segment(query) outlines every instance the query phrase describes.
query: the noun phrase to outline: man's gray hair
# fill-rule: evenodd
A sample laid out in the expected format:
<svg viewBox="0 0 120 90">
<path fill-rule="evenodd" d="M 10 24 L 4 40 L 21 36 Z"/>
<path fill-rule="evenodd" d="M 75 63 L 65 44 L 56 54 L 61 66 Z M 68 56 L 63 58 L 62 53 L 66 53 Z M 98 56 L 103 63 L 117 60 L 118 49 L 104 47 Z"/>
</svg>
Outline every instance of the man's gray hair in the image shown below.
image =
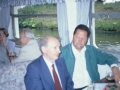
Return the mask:
<svg viewBox="0 0 120 90">
<path fill-rule="evenodd" d="M 52 37 L 53 39 L 53 36 L 46 36 L 38 39 L 38 44 L 40 48 L 40 51 L 43 53 L 41 49 L 42 46 L 47 46 L 49 38 Z"/>
<path fill-rule="evenodd" d="M 47 37 L 43 37 L 38 39 L 38 44 L 40 48 L 41 52 L 42 52 L 41 48 L 42 46 L 46 46 L 48 42 L 48 38 Z"/>
<path fill-rule="evenodd" d="M 30 38 L 30 39 L 34 39 L 34 35 L 31 29 L 27 28 L 24 28 L 22 31 L 24 32 L 24 36 Z"/>
</svg>

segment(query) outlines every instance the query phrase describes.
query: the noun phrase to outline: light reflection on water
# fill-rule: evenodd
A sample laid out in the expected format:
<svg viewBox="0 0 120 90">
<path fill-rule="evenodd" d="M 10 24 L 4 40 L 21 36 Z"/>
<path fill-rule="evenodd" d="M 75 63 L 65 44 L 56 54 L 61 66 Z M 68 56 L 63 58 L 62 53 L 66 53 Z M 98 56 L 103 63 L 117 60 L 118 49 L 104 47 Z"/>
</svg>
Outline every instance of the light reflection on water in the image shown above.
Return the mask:
<svg viewBox="0 0 120 90">
<path fill-rule="evenodd" d="M 112 34 L 100 33 L 96 33 L 96 45 L 100 48 L 110 50 L 120 51 L 120 34 L 115 33 L 117 34 L 114 33 Z"/>
</svg>

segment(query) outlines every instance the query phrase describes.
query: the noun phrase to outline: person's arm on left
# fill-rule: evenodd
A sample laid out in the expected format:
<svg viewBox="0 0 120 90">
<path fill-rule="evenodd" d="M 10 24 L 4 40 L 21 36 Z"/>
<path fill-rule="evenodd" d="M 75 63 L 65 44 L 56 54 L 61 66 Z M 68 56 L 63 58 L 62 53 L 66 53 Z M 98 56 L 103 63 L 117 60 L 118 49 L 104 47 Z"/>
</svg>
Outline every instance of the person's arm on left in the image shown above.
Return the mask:
<svg viewBox="0 0 120 90">
<path fill-rule="evenodd" d="M 21 62 L 26 60 L 27 57 L 29 57 L 28 52 L 29 54 L 29 50 L 27 49 L 25 48 L 27 47 L 22 47 L 20 50 L 20 51 L 19 55 L 14 57 L 10 57 L 11 63 Z"/>
<path fill-rule="evenodd" d="M 2 45 L 6 48 L 8 56 L 12 55 L 11 54 L 10 50 L 9 50 L 6 42 L 6 38 L 3 38 L 2 43 Z"/>
<path fill-rule="evenodd" d="M 16 55 L 15 50 L 15 42 L 12 41 L 8 39 L 6 41 L 6 45 L 8 48 L 11 54 L 11 55 L 8 56 L 15 56 Z"/>
</svg>

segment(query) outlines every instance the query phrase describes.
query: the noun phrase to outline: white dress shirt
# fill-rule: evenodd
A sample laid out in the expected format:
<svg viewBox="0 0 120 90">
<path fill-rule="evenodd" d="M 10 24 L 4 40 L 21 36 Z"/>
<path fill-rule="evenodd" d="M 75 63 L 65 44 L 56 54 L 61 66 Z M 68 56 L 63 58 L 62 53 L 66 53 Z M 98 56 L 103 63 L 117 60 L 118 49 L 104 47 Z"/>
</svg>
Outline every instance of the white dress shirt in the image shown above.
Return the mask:
<svg viewBox="0 0 120 90">
<path fill-rule="evenodd" d="M 53 71 L 52 73 L 53 67 L 52 66 L 54 63 L 54 67 L 57 74 L 58 78 L 60 82 L 61 87 L 62 87 L 61 80 L 56 66 L 55 62 L 53 62 L 53 63 L 48 60 L 43 56 L 43 58 L 48 67 L 53 80 L 54 82 Z"/>
<path fill-rule="evenodd" d="M 86 47 L 85 47 L 79 52 L 77 51 L 73 45 L 72 43 L 72 48 L 75 58 L 75 63 L 73 75 L 73 79 L 72 77 L 74 83 L 74 87 L 75 89 L 83 87 L 89 85 L 89 84 L 91 81 L 90 77 L 87 70 L 86 66 L 85 53 Z"/>
</svg>

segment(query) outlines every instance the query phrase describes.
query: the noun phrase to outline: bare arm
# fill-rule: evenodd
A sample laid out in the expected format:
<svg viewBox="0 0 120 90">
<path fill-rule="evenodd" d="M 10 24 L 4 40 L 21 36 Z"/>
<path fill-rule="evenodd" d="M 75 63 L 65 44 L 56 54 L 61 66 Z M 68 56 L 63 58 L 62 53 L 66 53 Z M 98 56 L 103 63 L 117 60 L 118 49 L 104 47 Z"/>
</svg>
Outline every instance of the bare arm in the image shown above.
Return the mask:
<svg viewBox="0 0 120 90">
<path fill-rule="evenodd" d="M 117 84 L 120 80 L 120 72 L 118 67 L 112 67 L 112 71 L 114 76 L 115 81 Z"/>
<path fill-rule="evenodd" d="M 10 56 L 10 59 L 11 61 L 16 59 L 18 57 L 16 56 Z"/>
</svg>

